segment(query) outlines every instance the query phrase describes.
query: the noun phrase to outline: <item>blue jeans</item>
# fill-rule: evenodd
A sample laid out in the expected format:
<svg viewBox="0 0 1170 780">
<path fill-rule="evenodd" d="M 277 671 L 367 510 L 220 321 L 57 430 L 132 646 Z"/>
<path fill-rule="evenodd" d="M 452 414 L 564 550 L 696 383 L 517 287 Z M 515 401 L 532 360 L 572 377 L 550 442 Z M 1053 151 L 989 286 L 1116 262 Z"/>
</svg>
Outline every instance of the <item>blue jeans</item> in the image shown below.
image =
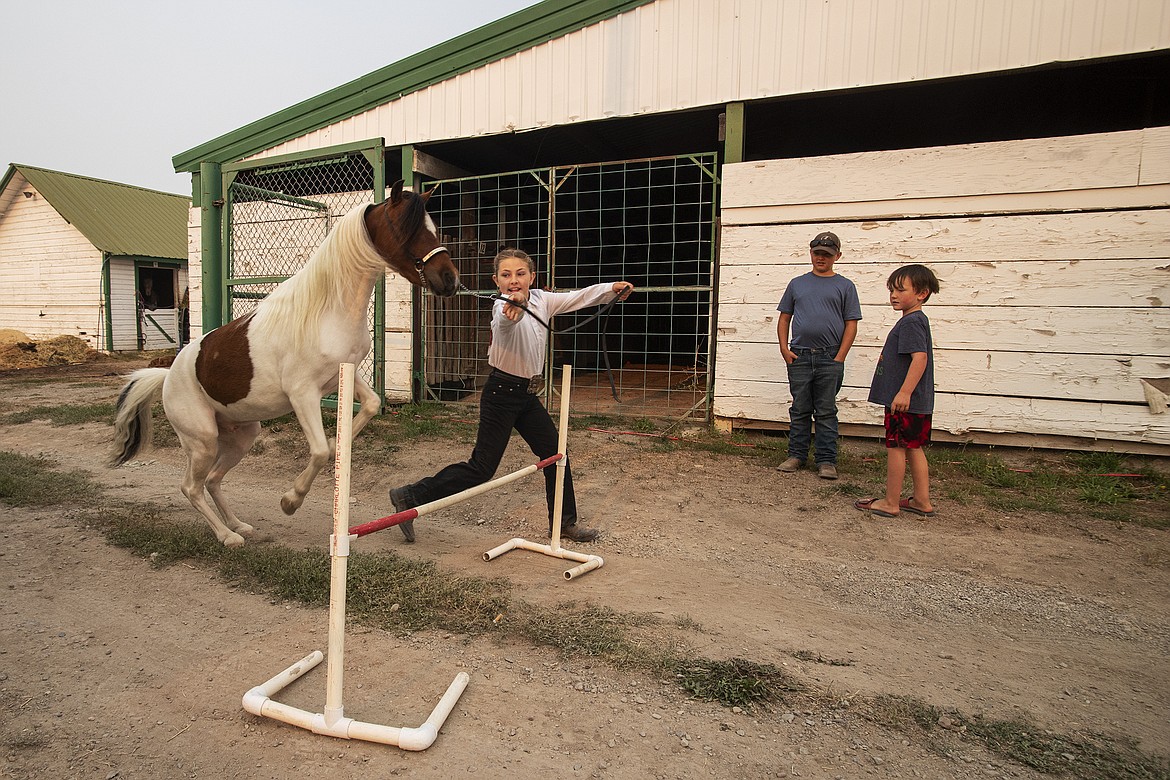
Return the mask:
<svg viewBox="0 0 1170 780">
<path fill-rule="evenodd" d="M 838 414 L 835 398 L 843 383 L 844 363 L 833 360 L 839 347 L 810 349 L 793 349 L 798 357 L 787 367 L 790 389 L 793 400 L 790 410 L 790 429 L 788 443 L 788 456 L 807 460 L 815 416 L 815 464 L 837 464 Z"/>
</svg>

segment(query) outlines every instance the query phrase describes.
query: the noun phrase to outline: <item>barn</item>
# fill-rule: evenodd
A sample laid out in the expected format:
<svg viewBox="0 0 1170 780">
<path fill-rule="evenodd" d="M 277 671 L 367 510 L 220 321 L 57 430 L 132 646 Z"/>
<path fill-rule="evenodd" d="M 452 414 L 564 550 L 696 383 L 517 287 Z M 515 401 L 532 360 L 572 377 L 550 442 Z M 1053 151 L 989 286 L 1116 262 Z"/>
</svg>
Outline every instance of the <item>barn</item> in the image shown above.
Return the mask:
<svg viewBox="0 0 1170 780">
<path fill-rule="evenodd" d="M 241 314 L 298 267 L 338 215 L 357 203 L 380 200 L 395 179 L 433 192 L 429 207 L 472 292 L 490 291 L 490 259 L 504 246 L 520 246 L 537 260 L 541 285 L 570 289 L 604 279 L 629 278 L 641 292 L 604 319 L 552 340 L 549 365 L 573 364 L 575 410 L 715 423 L 724 430 L 786 427 L 789 390 L 775 341 L 776 305 L 788 279 L 807 270 L 807 241 L 826 228 L 842 236 L 844 256 L 836 269 L 858 284 L 864 316 L 839 399 L 843 432 L 863 436 L 880 429 L 880 411 L 864 403 L 877 352 L 892 322 L 883 279 L 904 262 L 927 262 L 940 275 L 944 291 L 930 301 L 937 365 L 937 439 L 1170 454 L 1170 416 L 1145 393 L 1170 371 L 1170 6 L 1158 0 L 547 0 L 174 156 L 175 169 L 193 174 L 192 293 L 204 329 Z M 387 400 L 473 401 L 485 374 L 486 305 L 471 293 L 442 302 L 390 276 L 370 306 L 375 353 L 364 370 Z"/>
<path fill-rule="evenodd" d="M 188 265 L 187 224 L 192 203 L 187 197 L 20 164 L 13 163 L 0 181 L 0 328 L 17 329 L 35 340 L 67 335 L 84 339 L 92 348 L 110 352 L 149 349 L 178 349 L 184 336 Z"/>
</svg>

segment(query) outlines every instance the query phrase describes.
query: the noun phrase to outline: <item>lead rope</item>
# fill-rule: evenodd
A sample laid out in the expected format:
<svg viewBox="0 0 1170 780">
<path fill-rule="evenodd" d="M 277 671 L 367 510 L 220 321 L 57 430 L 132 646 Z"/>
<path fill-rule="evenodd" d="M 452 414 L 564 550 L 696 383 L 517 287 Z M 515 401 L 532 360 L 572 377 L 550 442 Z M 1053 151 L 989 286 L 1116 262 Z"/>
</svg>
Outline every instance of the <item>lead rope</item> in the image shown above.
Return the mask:
<svg viewBox="0 0 1170 780">
<path fill-rule="evenodd" d="M 551 325 L 533 312 L 524 305 L 511 300 L 498 293 L 487 295 L 477 293 L 466 287 L 460 278 L 458 284 L 461 289 L 473 297 L 491 301 L 503 301 L 519 308 L 531 316 L 552 335 L 559 335 L 572 332 L 600 317 L 600 348 L 607 377 L 615 401 L 621 402 L 616 386 L 608 355 L 608 350 L 606 342 L 608 316 L 620 299 L 620 295 L 604 305 L 586 319 L 570 327 L 558 331 L 553 329 Z"/>
</svg>

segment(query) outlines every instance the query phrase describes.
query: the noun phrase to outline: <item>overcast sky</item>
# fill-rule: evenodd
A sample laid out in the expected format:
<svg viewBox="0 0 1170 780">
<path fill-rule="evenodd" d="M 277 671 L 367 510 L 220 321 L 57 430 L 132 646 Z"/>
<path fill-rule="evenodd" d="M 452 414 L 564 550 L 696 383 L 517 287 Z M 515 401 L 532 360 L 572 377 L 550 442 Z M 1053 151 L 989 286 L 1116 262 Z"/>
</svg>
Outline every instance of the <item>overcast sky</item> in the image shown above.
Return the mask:
<svg viewBox="0 0 1170 780">
<path fill-rule="evenodd" d="M 173 173 L 172 157 L 244 125 L 526 7 L 537 0 L 202 0 L 195 2 L 176 0 L 0 0 L 5 40 L 5 61 L 0 73 L 0 171 L 15 162 L 190 196 L 190 175 Z"/>
</svg>

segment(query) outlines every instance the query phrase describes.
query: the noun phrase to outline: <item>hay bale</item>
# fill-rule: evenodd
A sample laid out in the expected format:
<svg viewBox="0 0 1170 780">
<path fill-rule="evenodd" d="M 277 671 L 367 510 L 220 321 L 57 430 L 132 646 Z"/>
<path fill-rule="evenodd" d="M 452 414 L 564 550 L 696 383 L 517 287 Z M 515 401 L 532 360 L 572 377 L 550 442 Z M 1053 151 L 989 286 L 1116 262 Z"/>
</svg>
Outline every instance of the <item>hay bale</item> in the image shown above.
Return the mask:
<svg viewBox="0 0 1170 780">
<path fill-rule="evenodd" d="M 24 337 L 6 342 L 0 341 L 0 369 L 28 368 L 85 363 L 100 356 L 86 341 L 74 336 L 59 336 L 38 342 L 29 340 L 27 336 L 11 329 L 5 329 L 5 333 L 17 333 Z"/>
<path fill-rule="evenodd" d="M 0 345 L 6 346 L 18 342 L 27 342 L 31 341 L 27 334 L 15 329 L 9 328 L 0 328 Z"/>
</svg>

